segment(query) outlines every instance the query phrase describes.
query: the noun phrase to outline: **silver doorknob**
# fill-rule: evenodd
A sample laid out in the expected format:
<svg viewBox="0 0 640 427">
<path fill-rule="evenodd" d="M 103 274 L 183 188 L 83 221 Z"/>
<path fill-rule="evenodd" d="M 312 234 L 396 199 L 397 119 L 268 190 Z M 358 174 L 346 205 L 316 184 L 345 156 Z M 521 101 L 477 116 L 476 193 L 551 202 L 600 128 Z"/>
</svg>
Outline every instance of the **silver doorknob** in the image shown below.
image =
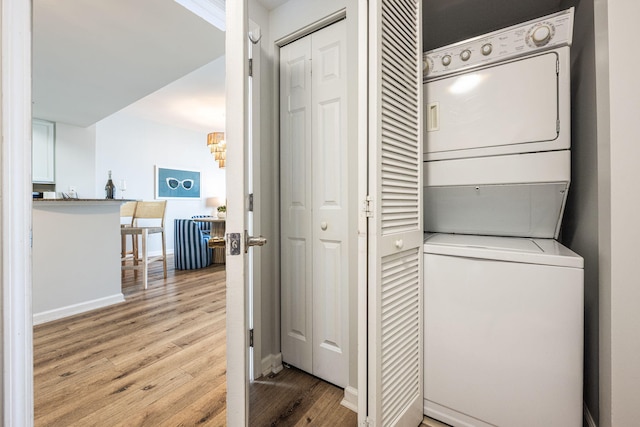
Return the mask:
<svg viewBox="0 0 640 427">
<path fill-rule="evenodd" d="M 261 236 L 256 237 L 254 236 L 249 236 L 246 230 L 245 233 L 245 253 L 247 252 L 249 247 L 252 246 L 263 246 L 267 243 L 267 239 L 265 237 Z"/>
</svg>

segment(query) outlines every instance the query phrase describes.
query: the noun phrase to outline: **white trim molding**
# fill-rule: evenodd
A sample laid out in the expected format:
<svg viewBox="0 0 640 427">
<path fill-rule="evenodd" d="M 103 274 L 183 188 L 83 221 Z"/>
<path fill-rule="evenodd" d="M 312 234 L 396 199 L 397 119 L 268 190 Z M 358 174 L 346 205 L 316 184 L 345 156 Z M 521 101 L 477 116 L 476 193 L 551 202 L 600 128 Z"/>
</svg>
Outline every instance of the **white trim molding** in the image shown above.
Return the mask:
<svg viewBox="0 0 640 427">
<path fill-rule="evenodd" d="M 1 260 L 2 324 L 2 412 L 3 426 L 33 426 L 33 366 L 31 302 L 31 193 L 32 189 L 31 178 L 31 1 L 1 0 L 1 62 L 0 66 L 1 86 L 1 151 L 0 234 L 2 238 Z"/>
<path fill-rule="evenodd" d="M 356 388 L 348 386 L 344 390 L 344 395 L 343 399 L 340 404 L 354 412 L 358 413 L 358 392 Z"/>
<path fill-rule="evenodd" d="M 261 370 L 263 377 L 271 374 L 276 374 L 283 370 L 282 357 L 282 353 L 277 354 L 270 354 L 263 358 L 261 362 Z"/>
<path fill-rule="evenodd" d="M 124 302 L 125 299 L 122 293 L 119 293 L 114 295 L 67 306 L 52 310 L 33 314 L 33 324 L 37 325 L 55 320 L 74 315 Z"/>
<path fill-rule="evenodd" d="M 225 0 L 174 0 L 179 4 L 217 28 L 222 31 L 226 31 L 225 18 Z"/>
</svg>

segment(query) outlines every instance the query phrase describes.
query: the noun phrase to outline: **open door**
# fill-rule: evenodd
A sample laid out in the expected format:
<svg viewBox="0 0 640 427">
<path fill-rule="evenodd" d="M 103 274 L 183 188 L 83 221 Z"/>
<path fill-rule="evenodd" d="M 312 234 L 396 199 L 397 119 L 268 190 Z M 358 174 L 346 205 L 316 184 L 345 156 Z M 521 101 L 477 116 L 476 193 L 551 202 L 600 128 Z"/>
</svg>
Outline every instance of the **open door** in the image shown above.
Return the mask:
<svg viewBox="0 0 640 427">
<path fill-rule="evenodd" d="M 227 205 L 226 234 L 225 238 L 226 254 L 227 312 L 226 316 L 227 350 L 227 426 L 248 426 L 248 400 L 250 355 L 249 348 L 249 258 L 248 253 L 251 246 L 262 245 L 267 242 L 261 238 L 254 238 L 247 233 L 249 220 L 249 199 L 248 195 L 250 147 L 249 142 L 249 110 L 248 29 L 248 9 L 246 0 L 239 0 L 226 3 L 226 123 L 227 159 L 226 185 Z"/>
<path fill-rule="evenodd" d="M 421 0 L 370 0 L 369 5 L 369 115 L 369 192 L 370 196 L 368 289 L 368 422 L 374 426 L 418 426 L 423 418 L 423 401 L 422 262 L 423 258 L 422 181 L 422 87 Z"/>
</svg>

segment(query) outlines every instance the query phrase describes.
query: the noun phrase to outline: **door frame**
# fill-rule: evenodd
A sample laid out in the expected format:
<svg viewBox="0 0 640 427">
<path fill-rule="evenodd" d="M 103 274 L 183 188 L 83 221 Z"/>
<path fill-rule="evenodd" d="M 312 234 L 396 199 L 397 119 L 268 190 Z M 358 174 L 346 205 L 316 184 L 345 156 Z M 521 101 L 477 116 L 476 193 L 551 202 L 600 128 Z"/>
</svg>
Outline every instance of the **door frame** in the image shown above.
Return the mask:
<svg viewBox="0 0 640 427">
<path fill-rule="evenodd" d="M 360 401 L 364 393 L 358 391 L 360 387 L 361 346 L 360 341 L 360 326 L 363 321 L 366 329 L 366 302 L 367 230 L 367 220 L 360 214 L 358 220 L 358 236 L 356 241 L 358 256 L 358 266 L 356 267 L 358 279 L 357 299 L 358 311 L 358 345 L 357 355 L 358 365 L 358 390 L 351 387 L 348 380 L 344 392 L 343 405 L 355 411 L 361 416 Z M 275 146 L 277 150 L 276 157 L 280 159 L 280 66 L 280 49 L 290 43 L 347 18 L 347 6 L 342 8 L 273 41 L 273 58 L 274 64 L 278 64 L 274 69 L 274 92 L 276 100 L 275 109 L 278 113 L 274 120 L 274 130 Z M 363 201 L 366 197 L 367 181 L 367 140 L 361 137 L 362 128 L 366 130 L 367 119 L 366 114 L 367 108 L 364 104 L 365 115 L 362 119 L 362 102 L 358 101 L 358 121 L 364 120 L 364 127 L 357 125 L 358 145 L 357 151 L 358 171 L 356 176 L 358 189 L 357 194 L 358 199 Z M 277 293 L 276 322 L 277 336 L 281 337 L 281 316 L 282 310 L 280 302 L 282 297 L 280 292 Z M 367 0 L 359 0 L 358 11 L 358 19 L 366 18 L 368 9 Z M 281 244 L 279 244 L 276 259 L 278 275 L 278 284 L 282 276 L 281 265 Z M 283 215 L 280 208 L 280 184 L 278 180 L 277 196 L 277 217 L 280 222 Z M 368 93 L 366 83 L 362 93 L 358 90 L 358 96 Z M 366 412 L 366 394 L 365 392 L 363 408 Z M 280 242 L 281 226 L 276 235 Z M 366 346 L 363 353 L 366 367 Z M 359 69 L 357 73 L 360 81 L 362 76 Z M 364 71 L 365 80 L 367 68 L 365 64 Z M 360 318 L 364 312 L 364 321 Z M 360 303 L 364 297 L 365 303 Z M 358 45 L 358 52 L 362 47 Z M 278 162 L 278 171 L 281 166 Z"/>
<path fill-rule="evenodd" d="M 368 268 L 368 216 L 366 211 L 358 215 L 358 235 L 357 239 L 358 253 L 357 267 L 358 273 L 357 294 L 358 298 L 357 305 L 357 385 L 358 389 L 357 400 L 358 425 L 366 425 L 368 418 Z M 357 125 L 358 143 L 358 200 L 365 204 L 368 196 L 369 158 L 369 126 L 368 122 L 369 110 L 369 63 L 368 49 L 369 39 L 368 22 L 369 18 L 369 0 L 358 0 L 357 12 L 358 16 L 357 40 L 358 63 L 357 73 L 358 77 L 357 97 L 358 101 L 358 120 Z"/>
<path fill-rule="evenodd" d="M 319 48 L 315 45 L 328 37 L 332 42 L 324 41 L 325 46 L 333 46 L 334 42 L 340 44 L 340 68 L 344 74 L 336 80 L 342 89 L 333 96 L 340 97 L 340 140 L 347 142 L 350 127 L 348 119 L 349 109 L 349 99 L 347 64 L 347 32 L 346 9 L 342 9 L 345 13 L 332 15 L 336 19 L 319 21 L 327 25 L 318 26 L 313 24 L 313 30 L 279 47 L 280 59 L 283 50 L 287 50 L 287 57 L 278 61 L 278 77 L 281 84 L 278 92 L 279 106 L 277 110 L 279 124 L 291 123 L 286 102 L 287 95 L 291 95 L 291 88 L 281 86 L 291 78 L 287 65 L 287 58 L 298 58 L 305 53 L 304 75 L 309 87 L 304 91 L 306 101 L 297 100 L 294 109 L 305 105 L 309 113 L 304 120 L 306 129 L 303 143 L 288 136 L 289 131 L 280 134 L 279 143 L 279 151 L 284 154 L 285 163 L 280 163 L 280 183 L 279 187 L 281 212 L 280 237 L 280 270 L 286 272 L 295 268 L 296 263 L 289 262 L 283 254 L 284 243 L 292 234 L 298 237 L 304 237 L 308 244 L 304 262 L 309 264 L 304 268 L 306 277 L 310 281 L 305 284 L 304 301 L 293 302 L 289 299 L 287 306 L 303 306 L 306 312 L 305 321 L 308 336 L 303 340 L 288 337 L 286 332 L 281 332 L 281 352 L 284 361 L 286 349 L 289 358 L 286 362 L 322 379 L 345 388 L 345 396 L 349 397 L 350 408 L 355 410 L 357 400 L 349 394 L 354 388 L 348 389 L 352 346 L 354 342 L 350 328 L 350 307 L 354 306 L 354 296 L 350 295 L 353 288 L 349 279 L 357 273 L 357 269 L 347 261 L 341 261 L 340 273 L 343 278 L 335 292 L 343 302 L 336 311 L 338 317 L 345 320 L 339 324 L 346 340 L 340 343 L 341 352 L 328 351 L 317 341 L 320 335 L 317 328 L 322 329 L 323 321 L 316 322 L 318 316 L 322 317 L 323 304 L 332 305 L 329 301 L 322 298 L 318 299 L 313 296 L 318 284 L 315 279 L 322 269 L 317 270 L 314 266 L 319 256 L 316 252 L 319 242 L 325 240 L 342 242 L 343 247 L 347 246 L 346 255 L 351 254 L 356 248 L 357 242 L 351 235 L 352 215 L 356 214 L 358 205 L 349 200 L 349 191 L 354 188 L 358 178 L 354 169 L 348 166 L 349 161 L 354 158 L 354 143 L 339 144 L 339 151 L 331 153 L 344 159 L 341 168 L 334 172 L 341 176 L 340 182 L 349 184 L 340 186 L 344 203 L 340 207 L 340 214 L 329 209 L 320 214 L 321 207 L 317 203 L 317 197 L 322 191 L 316 191 L 322 180 L 318 181 L 318 176 L 322 177 L 325 172 L 315 170 L 317 158 L 324 158 L 324 155 L 316 155 L 319 146 L 325 145 L 317 142 L 315 138 L 322 138 L 315 127 L 316 120 L 315 109 L 323 104 L 319 99 L 325 96 L 321 90 L 316 92 L 317 85 L 329 85 L 322 77 L 318 78 L 313 74 L 321 68 L 323 47 Z M 309 189 L 306 214 L 295 213 L 305 220 L 306 226 L 290 228 L 283 219 L 283 212 L 289 208 L 281 206 L 283 194 L 289 192 L 283 185 L 289 188 L 291 178 L 294 182 L 302 180 L 306 182 L 304 188 Z M 291 159 L 292 150 L 282 146 L 284 140 L 285 146 L 294 145 L 304 146 L 305 158 L 302 162 L 310 162 L 307 166 L 312 170 L 303 172 L 286 172 L 295 161 Z M 319 231 L 314 225 L 316 213 L 327 219 L 333 217 L 331 221 L 344 223 L 337 226 L 340 232 Z M 288 300 L 281 291 L 281 323 L 290 310 L 283 310 L 283 301 Z M 282 279 L 281 288 L 297 287 L 288 280 Z M 303 32 L 310 27 L 303 27 Z M 290 214 L 284 213 L 287 218 Z"/>
<path fill-rule="evenodd" d="M 15 2 L 7 0 L 0 0 L 2 8 L 1 22 L 3 61 L 0 67 L 2 78 L 2 137 L 1 143 L 2 163 L 2 200 L 10 202 L 1 204 L 2 227 L 2 299 L 3 305 L 2 340 L 3 389 L 2 408 L 4 425 L 33 425 L 33 352 L 31 298 L 31 252 L 30 248 L 32 200 L 30 196 L 31 156 L 30 135 L 31 111 L 31 2 Z M 360 101 L 358 107 L 358 199 L 363 202 L 366 196 L 367 156 L 367 108 L 366 101 L 367 87 L 367 20 L 368 0 L 358 0 L 358 90 Z M 366 273 L 366 253 L 366 217 L 360 214 L 358 223 L 358 422 L 362 423 L 366 418 L 367 403 L 366 342 L 367 319 L 366 302 Z M 287 39 L 281 39 L 274 44 L 274 60 L 279 60 L 279 48 Z M 327 17 L 328 21 L 343 19 L 332 15 Z M 276 124 L 274 135 L 279 135 L 279 130 Z M 346 9 L 336 13 L 346 15 Z M 303 31 L 313 31 L 310 26 Z M 301 35 L 291 34 L 295 38 Z"/>
<path fill-rule="evenodd" d="M 261 209 L 262 197 L 261 178 L 261 134 L 260 130 L 261 116 L 260 102 L 261 78 L 261 35 L 257 41 L 251 39 L 247 42 L 248 52 L 251 62 L 250 88 L 249 93 L 251 97 L 251 107 L 248 112 L 249 116 L 248 134 L 251 156 L 249 168 L 253 172 L 249 190 L 253 195 L 253 210 L 248 215 L 252 215 L 250 235 L 262 235 L 262 228 L 260 220 L 262 214 Z M 253 370 L 250 374 L 250 380 L 262 374 L 262 362 L 261 357 L 262 351 L 262 323 L 261 319 L 262 311 L 261 303 L 262 297 L 261 250 L 251 252 L 249 260 L 249 272 L 252 282 L 249 297 L 251 301 L 253 324 L 253 356 L 252 360 Z M 249 18 L 248 23 L 250 33 L 256 32 L 260 35 L 261 30 L 260 26 Z"/>
<path fill-rule="evenodd" d="M 226 237 L 233 233 L 239 233 L 238 254 L 230 255 L 231 242 L 227 242 L 226 274 L 226 317 L 227 393 L 226 400 L 227 424 L 235 426 L 247 426 L 249 418 L 249 350 L 247 268 L 244 237 L 246 227 L 245 216 L 246 212 L 245 195 L 246 188 L 245 161 L 248 126 L 247 120 L 248 114 L 247 96 L 248 90 L 248 48 L 247 44 L 248 26 L 248 0 L 232 1 L 226 5 L 226 123 L 227 155 L 228 159 L 227 176 L 227 205 L 229 210 L 237 214 L 227 216 Z M 239 187 L 241 191 L 230 191 L 232 183 L 235 184 L 235 190 Z"/>
<path fill-rule="evenodd" d="M 32 206 L 31 157 L 31 1 L 20 1 L 1 0 L 2 62 L 1 66 L 2 122 L 1 159 L 2 163 L 1 218 L 2 249 L 1 253 L 2 267 L 2 356 L 3 386 L 2 413 L 4 425 L 28 426 L 33 424 L 34 399 L 33 394 L 33 349 L 31 295 L 31 210 Z"/>
</svg>

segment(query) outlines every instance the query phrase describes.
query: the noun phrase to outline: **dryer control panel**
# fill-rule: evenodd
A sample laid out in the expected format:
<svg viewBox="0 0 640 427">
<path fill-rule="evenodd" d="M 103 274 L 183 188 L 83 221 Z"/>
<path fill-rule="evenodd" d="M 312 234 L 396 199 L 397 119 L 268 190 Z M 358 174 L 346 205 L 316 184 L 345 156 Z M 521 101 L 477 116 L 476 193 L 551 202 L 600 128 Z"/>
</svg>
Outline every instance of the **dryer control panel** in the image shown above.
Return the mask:
<svg viewBox="0 0 640 427">
<path fill-rule="evenodd" d="M 570 9 L 490 33 L 471 39 L 423 53 L 423 77 L 425 81 L 463 70 L 515 58 L 535 52 L 555 48 L 566 45 L 570 46 L 572 42 L 574 7 Z"/>
</svg>

